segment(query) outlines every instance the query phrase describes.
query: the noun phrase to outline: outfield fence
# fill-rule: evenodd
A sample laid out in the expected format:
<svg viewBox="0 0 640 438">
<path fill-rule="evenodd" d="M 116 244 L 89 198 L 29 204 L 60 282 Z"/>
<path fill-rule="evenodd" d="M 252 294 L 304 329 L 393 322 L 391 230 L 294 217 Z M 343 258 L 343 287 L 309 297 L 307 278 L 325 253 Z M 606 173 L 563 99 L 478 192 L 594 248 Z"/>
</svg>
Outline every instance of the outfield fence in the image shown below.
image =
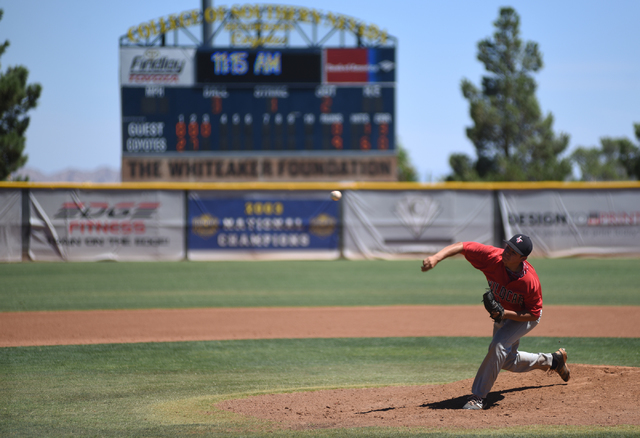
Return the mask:
<svg viewBox="0 0 640 438">
<path fill-rule="evenodd" d="M 187 260 L 324 259 L 419 258 L 454 242 L 471 240 L 501 247 L 504 237 L 522 232 L 534 240 L 534 257 L 552 257 L 620 255 L 640 256 L 640 182 L 597 183 L 354 183 L 149 183 L 93 184 L 0 182 L 0 261 L 120 261 Z M 330 190 L 342 190 L 343 198 L 337 202 L 330 200 Z"/>
</svg>

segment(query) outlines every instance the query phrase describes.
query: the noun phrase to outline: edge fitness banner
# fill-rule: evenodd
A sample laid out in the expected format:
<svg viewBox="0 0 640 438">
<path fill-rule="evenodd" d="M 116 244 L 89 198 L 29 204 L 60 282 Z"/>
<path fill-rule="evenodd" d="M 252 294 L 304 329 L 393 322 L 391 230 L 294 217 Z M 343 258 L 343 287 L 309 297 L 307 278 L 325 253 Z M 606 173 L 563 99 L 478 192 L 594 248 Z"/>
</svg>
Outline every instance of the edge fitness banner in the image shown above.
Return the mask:
<svg viewBox="0 0 640 438">
<path fill-rule="evenodd" d="M 338 203 L 330 200 L 328 193 L 299 192 L 291 193 L 278 192 L 268 193 L 190 192 L 188 198 L 188 259 L 193 260 L 296 259 L 335 259 L 339 257 L 339 225 Z"/>
<path fill-rule="evenodd" d="M 533 255 L 548 257 L 561 257 L 585 255 L 622 254 L 640 254 L 640 191 L 620 189 L 616 190 L 595 190 L 569 190 L 503 191 L 499 192 L 499 201 L 506 237 L 520 232 L 532 238 L 534 246 Z"/>
<path fill-rule="evenodd" d="M 184 231 L 184 192 L 158 191 L 138 191 L 32 190 L 30 194 L 30 218 L 31 230 L 29 242 L 29 255 L 32 260 L 57 261 L 88 261 L 109 260 L 127 261 L 180 260 L 185 256 Z"/>
</svg>

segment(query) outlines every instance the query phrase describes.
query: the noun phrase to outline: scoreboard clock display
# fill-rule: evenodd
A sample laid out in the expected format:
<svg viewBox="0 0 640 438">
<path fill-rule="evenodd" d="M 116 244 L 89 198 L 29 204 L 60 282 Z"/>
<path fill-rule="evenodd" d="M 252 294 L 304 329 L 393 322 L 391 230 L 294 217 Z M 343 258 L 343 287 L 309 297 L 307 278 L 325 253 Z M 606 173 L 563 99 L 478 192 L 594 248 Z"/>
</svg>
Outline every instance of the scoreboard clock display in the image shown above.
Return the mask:
<svg viewBox="0 0 640 438">
<path fill-rule="evenodd" d="M 339 154 L 344 151 L 393 151 L 395 147 L 395 49 L 355 49 L 257 50 L 221 49 L 198 50 L 188 61 L 172 61 L 169 56 L 155 54 L 147 60 L 134 56 L 136 82 L 122 85 L 123 156 L 162 156 L 186 153 L 192 156 L 228 152 L 262 152 L 276 154 L 281 151 L 295 152 L 328 151 Z M 191 62 L 192 82 L 175 83 L 185 62 Z M 172 76 L 164 75 L 160 70 L 168 65 L 173 67 Z"/>
<path fill-rule="evenodd" d="M 290 49 L 286 51 L 278 50 L 229 50 L 221 49 L 213 51 L 198 51 L 196 56 L 197 72 L 196 82 L 201 83 L 321 83 L 321 64 L 322 50 L 312 51 Z"/>
</svg>

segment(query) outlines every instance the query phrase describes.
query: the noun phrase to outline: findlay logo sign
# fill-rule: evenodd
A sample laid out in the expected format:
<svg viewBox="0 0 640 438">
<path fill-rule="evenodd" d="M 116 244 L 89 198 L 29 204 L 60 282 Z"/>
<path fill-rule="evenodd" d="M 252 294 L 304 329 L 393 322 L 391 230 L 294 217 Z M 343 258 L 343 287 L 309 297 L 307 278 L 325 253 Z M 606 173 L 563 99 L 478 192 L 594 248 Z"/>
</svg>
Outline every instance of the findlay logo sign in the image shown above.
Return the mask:
<svg viewBox="0 0 640 438">
<path fill-rule="evenodd" d="M 123 70 L 121 80 L 123 84 L 132 84 L 139 85 L 143 84 L 168 85 L 189 85 L 193 83 L 191 76 L 193 71 L 193 50 L 169 48 L 151 48 L 147 49 L 137 48 L 121 50 L 121 65 Z"/>
<path fill-rule="evenodd" d="M 143 74 L 147 73 L 168 74 L 179 74 L 183 70 L 186 60 L 173 59 L 162 55 L 159 49 L 147 49 L 142 56 L 134 56 L 130 69 L 131 74 Z"/>
</svg>

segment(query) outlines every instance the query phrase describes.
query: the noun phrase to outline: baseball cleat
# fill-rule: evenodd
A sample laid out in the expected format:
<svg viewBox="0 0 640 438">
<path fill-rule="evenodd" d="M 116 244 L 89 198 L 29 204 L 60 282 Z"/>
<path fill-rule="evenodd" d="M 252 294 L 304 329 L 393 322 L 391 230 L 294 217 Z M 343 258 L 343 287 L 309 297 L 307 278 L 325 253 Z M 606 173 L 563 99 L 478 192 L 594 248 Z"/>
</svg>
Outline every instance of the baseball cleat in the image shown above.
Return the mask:
<svg viewBox="0 0 640 438">
<path fill-rule="evenodd" d="M 570 377 L 570 371 L 566 364 L 567 360 L 567 354 L 564 348 L 560 348 L 559 350 L 552 354 L 553 358 L 557 361 L 557 365 L 554 371 L 556 371 L 562 379 L 565 382 L 569 381 Z"/>
<path fill-rule="evenodd" d="M 468 400 L 466 404 L 463 407 L 463 409 L 470 410 L 482 410 L 483 408 L 483 399 L 475 395 L 471 395 Z"/>
</svg>

